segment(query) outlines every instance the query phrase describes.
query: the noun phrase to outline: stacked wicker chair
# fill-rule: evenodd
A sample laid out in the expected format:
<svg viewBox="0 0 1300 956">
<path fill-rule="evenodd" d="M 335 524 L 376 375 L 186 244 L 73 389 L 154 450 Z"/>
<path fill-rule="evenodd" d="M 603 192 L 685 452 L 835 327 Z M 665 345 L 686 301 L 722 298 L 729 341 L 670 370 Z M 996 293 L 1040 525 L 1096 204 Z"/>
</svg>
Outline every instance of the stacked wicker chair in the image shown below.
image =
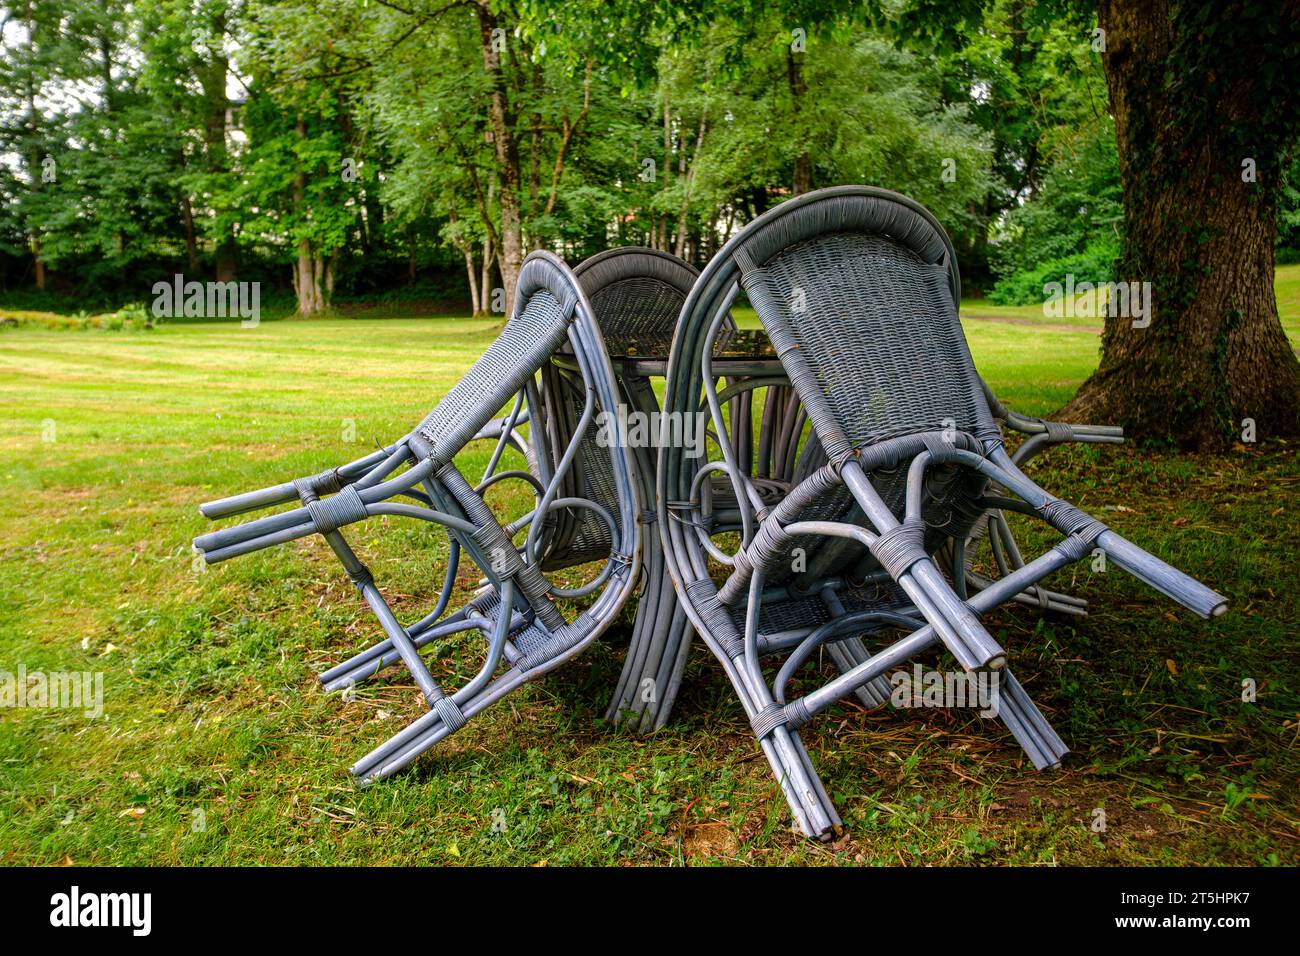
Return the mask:
<svg viewBox="0 0 1300 956">
<path fill-rule="evenodd" d="M 337 468 L 200 506 L 213 520 L 293 502 L 298 506 L 198 537 L 194 545 L 209 564 L 316 534 L 322 535 L 382 627 L 384 639 L 319 675 L 327 690 L 343 690 L 399 664 L 416 682 L 429 710 L 353 764 L 360 784 L 390 776 L 520 685 L 563 664 L 608 630 L 639 584 L 640 595 L 627 657 L 606 716 L 637 731 L 655 731 L 669 719 L 696 631 L 723 666 L 803 833 L 822 839 L 838 831 L 841 821 L 799 737 L 798 728 L 845 696 L 875 708 L 891 697 L 887 672 L 939 644 L 964 671 L 998 676 L 998 716 L 1037 768 L 1057 765 L 1067 748 L 1013 676 L 1005 652 L 981 625 L 979 617 L 1008 600 L 1063 614 L 1085 614 L 1085 600 L 1045 588 L 1043 577 L 1094 551 L 1206 618 L 1223 612 L 1225 599 L 1034 484 L 1019 467 L 1052 444 L 1122 442 L 1119 428 L 1064 424 L 1018 415 L 1000 404 L 974 371 L 957 316 L 961 284 L 949 238 L 925 208 L 897 194 L 865 187 L 841 187 L 800 196 L 766 213 L 729 241 L 702 273 L 666 252 L 615 248 L 570 270 L 551 253 L 533 253 L 522 266 L 511 318 L 482 358 L 415 429 L 387 448 Z M 343 535 L 345 527 L 375 516 L 431 522 L 445 529 L 449 542 L 447 569 L 433 610 L 415 622 L 402 624 Z M 712 452 L 698 458 L 672 443 L 631 446 L 618 424 L 629 412 L 653 418 L 661 409 L 649 375 L 668 373 L 663 412 L 685 417 L 706 411 Z M 482 637 L 482 665 L 459 690 L 444 690 L 427 667 L 421 648 L 466 633 Z M 737 330 L 729 312 L 743 286 L 780 360 L 713 366 Z M 1007 512 L 1043 518 L 1064 539 L 1028 562 L 1011 534 Z M 524 482 L 533 496 L 532 510 L 507 522 L 484 499 L 502 481 Z M 483 577 L 468 604 L 449 611 L 462 555 Z M 806 664 L 822 649 L 841 673 L 800 697 L 790 691 L 811 680 Z M 475 484 L 463 474 L 468 444 L 494 442 L 487 468 Z M 525 456 L 527 471 L 501 468 L 507 447 Z M 586 567 L 585 583 L 561 586 L 555 575 Z M 1005 430 L 1025 435 L 1013 455 L 1003 446 Z M 976 566 L 974 556 L 987 545 L 991 561 Z"/>
<path fill-rule="evenodd" d="M 641 575 L 641 593 L 624 667 L 608 708 L 607 719 L 643 732 L 658 729 L 667 719 L 678 691 L 692 634 L 663 565 L 653 508 L 655 448 L 643 446 L 631 449 L 641 481 L 642 521 L 645 526 Z M 610 355 L 624 357 L 667 355 L 679 314 L 699 271 L 667 252 L 638 247 L 625 247 L 607 251 L 584 260 L 573 270 L 592 305 Z M 621 393 L 629 411 L 647 416 L 660 411 L 650 378 L 632 371 L 633 362 L 620 362 L 618 376 Z M 567 562 L 586 558 L 585 542 L 599 532 L 588 519 L 575 538 L 557 537 L 555 553 Z M 585 480 L 597 485 L 609 484 L 603 460 L 598 456 L 585 456 L 593 467 L 585 471 Z M 548 393 L 555 408 L 573 408 L 572 394 L 553 387 Z"/>
<path fill-rule="evenodd" d="M 1009 670 L 1006 653 L 980 623 L 980 615 L 1038 585 L 1046 575 L 1102 547 L 1112 562 L 1206 618 L 1223 612 L 1226 599 L 1136 546 L 1076 507 L 1043 491 L 1013 462 L 957 320 L 958 289 L 949 240 L 929 212 L 904 196 L 866 187 L 840 187 L 800 196 L 761 216 L 728 242 L 699 277 L 683 311 L 668 373 L 665 411 L 709 407 L 721 460 L 706 464 L 669 445 L 660 450 L 656 497 L 667 566 L 690 619 L 725 670 L 803 833 L 823 839 L 838 831 L 840 819 L 797 732 L 821 710 L 856 691 L 881 704 L 890 694 L 886 673 L 938 643 L 963 671 L 997 675 L 999 718 L 1038 768 L 1056 765 L 1067 749 Z M 820 459 L 804 451 L 793 488 L 774 507 L 754 506 L 761 500 L 735 450 L 711 361 L 714 339 L 742 284 L 759 316 L 820 444 Z M 963 598 L 969 581 L 963 548 L 992 509 L 1036 515 L 1063 535 L 1058 544 Z M 725 473 L 733 485 L 739 514 L 739 548 L 725 554 L 701 519 L 697 475 L 705 467 Z M 843 644 L 846 637 L 877 648 L 831 681 L 797 697 L 788 693 L 793 679 L 819 648 Z"/>
<path fill-rule="evenodd" d="M 512 316 L 487 352 L 414 430 L 392 445 L 357 461 L 312 476 L 202 505 L 203 515 L 219 518 L 297 500 L 299 507 L 200 536 L 193 544 L 209 564 L 310 535 L 321 534 L 380 623 L 385 639 L 320 676 L 327 689 L 344 689 L 400 662 L 418 685 L 429 710 L 353 765 L 352 774 L 362 783 L 389 776 L 515 688 L 569 660 L 606 630 L 630 595 L 640 557 L 641 525 L 636 466 L 622 442 L 595 444 L 588 440 L 599 414 L 616 414 L 620 397 L 592 307 L 574 274 L 555 256 L 540 251 L 527 257 L 518 280 Z M 451 542 L 444 586 L 432 612 L 412 624 L 401 624 L 342 532 L 346 526 L 380 515 L 431 522 L 445 528 Z M 576 589 L 558 588 L 543 575 L 554 515 L 589 510 L 603 525 L 601 544 L 586 554 L 605 563 L 596 578 Z M 422 647 L 460 632 L 479 632 L 485 644 L 482 667 L 470 682 L 452 693 L 439 686 L 419 652 Z M 541 402 L 539 380 L 553 375 L 552 364 L 566 345 L 565 368 L 582 400 L 576 418 L 563 437 L 563 447 L 551 449 L 545 428 L 536 428 Z M 488 487 L 509 479 L 526 481 L 534 490 L 535 506 L 528 514 L 504 525 L 483 499 Z M 579 449 L 598 458 L 607 481 L 598 499 L 571 494 L 571 472 Z M 522 471 L 496 471 L 506 444 L 520 445 L 519 423 L 532 415 L 528 447 L 543 467 L 541 477 Z M 472 485 L 456 462 L 470 441 L 494 433 L 498 442 L 484 478 Z M 468 556 L 484 576 L 481 589 L 462 609 L 447 613 L 461 554 Z M 583 609 L 567 615 L 556 600 L 561 598 Z M 492 420 L 505 407 L 511 411 L 493 427 Z M 517 546 L 514 538 L 527 532 L 525 544 Z"/>
</svg>

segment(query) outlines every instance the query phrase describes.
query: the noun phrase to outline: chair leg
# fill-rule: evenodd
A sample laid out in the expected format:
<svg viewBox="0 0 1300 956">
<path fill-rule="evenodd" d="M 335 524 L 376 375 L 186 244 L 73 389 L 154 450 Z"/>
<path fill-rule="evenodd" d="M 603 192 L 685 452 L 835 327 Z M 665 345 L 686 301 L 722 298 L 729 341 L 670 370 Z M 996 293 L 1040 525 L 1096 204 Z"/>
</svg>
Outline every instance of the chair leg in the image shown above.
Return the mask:
<svg viewBox="0 0 1300 956">
<path fill-rule="evenodd" d="M 843 823 L 819 775 L 814 768 L 809 755 L 797 731 L 789 730 L 790 743 L 801 759 L 805 773 L 814 786 L 819 800 L 830 822 L 830 826 L 819 834 L 809 834 L 822 841 L 831 839 L 842 831 Z"/>
<path fill-rule="evenodd" d="M 827 652 L 841 673 L 846 673 L 870 658 L 871 654 L 869 650 L 860 638 L 855 637 L 826 645 Z M 887 678 L 881 675 L 870 682 L 855 689 L 854 694 L 862 705 L 872 711 L 889 701 L 892 688 Z"/>
<path fill-rule="evenodd" d="M 780 781 L 798 827 L 807 836 L 823 841 L 831 839 L 841 826 L 841 822 L 796 733 L 783 725 L 777 727 L 760 740 Z"/>
<path fill-rule="evenodd" d="M 648 542 L 643 558 L 643 574 L 644 590 L 638 607 L 625 663 L 606 715 L 611 722 L 640 729 L 644 712 L 649 711 L 652 715 L 657 706 L 660 688 L 656 685 L 650 688 L 652 700 L 645 700 L 644 681 L 656 673 L 663 647 L 667 622 L 661 619 L 669 607 L 671 588 L 670 582 L 665 593 L 662 554 Z"/>
<path fill-rule="evenodd" d="M 465 725 L 465 721 L 473 717 L 526 682 L 527 678 L 523 673 L 513 669 L 495 680 L 483 691 L 461 705 L 457 705 L 461 718 L 448 721 L 446 714 L 439 710 L 432 710 L 422 715 L 391 738 L 358 760 L 349 770 L 360 787 L 389 777 L 403 769 L 419 756 Z"/>
<path fill-rule="evenodd" d="M 795 731 L 789 724 L 784 708 L 777 703 L 763 676 L 761 662 L 757 659 L 759 610 L 764 575 L 756 570 L 751 578 L 746 611 L 744 639 L 732 657 L 730 675 L 745 704 L 754 732 L 767 749 L 770 744 L 769 760 L 775 759 L 782 785 L 798 825 L 807 835 L 822 840 L 830 838 L 839 828 L 840 820 Z"/>
<path fill-rule="evenodd" d="M 685 668 L 690 652 L 695 633 L 685 611 L 673 594 L 673 612 L 670 624 L 668 648 L 673 649 L 672 655 L 665 654 L 664 661 L 667 666 L 665 682 L 661 684 L 665 689 L 651 727 L 642 729 L 657 730 L 665 726 L 671 715 L 675 701 L 681 686 Z"/>
<path fill-rule="evenodd" d="M 374 583 L 368 568 L 362 564 L 337 529 L 324 536 L 380 623 L 396 653 L 412 675 L 428 703 L 432 704 L 444 695 L 425 665 L 415 644 L 397 619 Z"/>
<path fill-rule="evenodd" d="M 992 553 L 1001 573 L 1005 574 L 1024 565 L 1023 558 L 1004 515 L 1000 510 L 993 510 L 988 514 L 987 536 Z M 1037 584 L 1015 596 L 1019 602 L 1038 607 L 1042 610 L 1078 616 L 1087 616 L 1087 600 L 1051 590 Z"/>
<path fill-rule="evenodd" d="M 1070 751 L 1008 668 L 1004 668 L 999 674 L 998 699 L 998 717 L 1013 735 L 1038 770 L 1056 767 Z"/>
</svg>

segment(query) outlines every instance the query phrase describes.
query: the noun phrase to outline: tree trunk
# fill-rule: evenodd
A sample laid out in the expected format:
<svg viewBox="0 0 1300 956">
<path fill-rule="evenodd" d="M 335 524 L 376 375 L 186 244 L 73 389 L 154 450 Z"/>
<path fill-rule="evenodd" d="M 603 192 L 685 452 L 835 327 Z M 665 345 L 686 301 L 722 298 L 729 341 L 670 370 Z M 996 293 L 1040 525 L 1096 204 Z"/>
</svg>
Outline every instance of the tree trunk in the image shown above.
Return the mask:
<svg viewBox="0 0 1300 956">
<path fill-rule="evenodd" d="M 493 31 L 498 25 L 498 19 L 485 2 L 477 6 L 484 68 L 492 82 L 488 110 L 497 159 L 500 187 L 499 200 L 501 223 L 500 245 L 498 260 L 505 293 L 505 307 L 507 316 L 511 314 L 516 283 L 524 257 L 520 196 L 521 172 L 519 149 L 514 127 L 515 119 L 507 95 L 507 87 L 499 53 L 493 47 Z"/>
<path fill-rule="evenodd" d="M 42 257 L 41 246 L 41 242 L 39 236 L 32 236 L 32 248 L 34 259 L 34 283 L 36 291 L 45 291 L 46 285 L 46 264 Z"/>
<path fill-rule="evenodd" d="M 1188 10 L 1166 2 L 1100 0 L 1099 19 L 1107 43 L 1103 60 L 1117 132 L 1126 226 L 1116 279 L 1150 283 L 1149 318 L 1115 314 L 1106 316 L 1100 367 L 1059 415 L 1067 420 L 1123 424 L 1129 437 L 1197 450 L 1221 450 L 1244 433 L 1243 419 L 1253 419 L 1258 438 L 1300 436 L 1300 366 L 1279 321 L 1273 285 L 1278 180 L 1289 135 L 1266 110 L 1291 109 L 1263 84 L 1260 67 L 1278 54 L 1269 31 L 1249 22 L 1229 40 L 1217 34 L 1211 39 L 1187 22 Z M 1253 183 L 1242 164 L 1249 158 L 1255 166 Z"/>
<path fill-rule="evenodd" d="M 319 280 L 314 265 L 315 261 L 310 240 L 303 236 L 298 242 L 298 253 L 294 273 L 294 286 L 298 301 L 298 315 L 304 317 L 312 316 L 320 310 Z M 295 214 L 300 216 L 305 200 L 306 172 L 300 165 L 293 179 L 292 201 Z M 304 139 L 306 135 L 305 122 L 300 113 L 296 121 L 295 131 L 299 139 Z"/>
<path fill-rule="evenodd" d="M 491 307 L 491 283 L 492 265 L 494 254 L 494 248 L 490 237 L 485 237 L 483 245 L 483 251 L 481 269 L 481 291 L 479 296 L 480 310 L 476 315 L 489 315 Z"/>
<path fill-rule="evenodd" d="M 680 258 L 685 240 L 685 229 L 686 209 L 684 203 L 679 212 L 677 227 L 669 231 L 668 240 L 664 246 L 664 251 L 672 251 Z M 679 142 L 677 170 L 677 177 L 683 184 L 683 190 L 685 191 L 685 181 L 687 170 L 687 156 L 688 142 L 686 128 L 683 121 Z"/>
<path fill-rule="evenodd" d="M 298 301 L 298 315 L 304 317 L 312 316 L 319 311 L 319 291 L 310 241 L 303 237 L 298 244 L 298 254 L 294 274 L 294 286 Z"/>
<path fill-rule="evenodd" d="M 660 184 L 660 191 L 668 187 L 670 179 L 670 160 L 672 152 L 671 113 L 668 98 L 665 92 L 663 115 L 663 161 L 662 180 Z M 657 240 L 651 244 L 654 248 L 667 251 L 668 242 L 668 219 L 666 210 L 659 222 Z"/>
<path fill-rule="evenodd" d="M 448 207 L 448 218 L 452 228 L 452 239 L 454 246 L 462 252 L 467 272 L 467 278 L 472 308 L 472 315 L 476 317 L 481 313 L 479 288 L 472 242 L 464 236 L 457 227 L 459 222 L 454 196 Z M 414 241 L 412 237 L 411 255 L 414 256 Z"/>
<path fill-rule="evenodd" d="M 467 272 L 468 285 L 471 296 L 472 315 L 476 317 L 481 314 L 481 309 L 477 271 L 472 250 L 469 244 L 465 244 L 462 249 Z"/>
<path fill-rule="evenodd" d="M 332 297 L 335 287 L 335 268 L 337 260 L 337 252 L 333 251 L 325 258 L 324 279 L 323 289 L 320 295 L 321 307 L 326 310 L 332 308 Z"/>
<path fill-rule="evenodd" d="M 686 166 L 685 142 L 683 142 L 681 165 L 685 174 L 683 190 L 683 197 L 679 213 L 675 254 L 681 259 L 687 255 L 688 219 L 693 183 L 700 160 L 703 142 L 707 132 L 708 114 L 708 102 L 706 101 L 703 107 L 689 167 Z"/>
<path fill-rule="evenodd" d="M 39 143 L 39 132 L 37 98 L 37 86 L 34 72 L 36 67 L 34 62 L 28 64 L 26 77 L 27 111 L 25 119 L 26 136 L 29 153 L 27 160 L 28 170 L 31 180 L 31 192 L 36 193 L 42 190 L 42 170 Z M 46 264 L 42 257 L 42 247 L 40 231 L 36 224 L 29 221 L 29 243 L 33 258 L 35 289 L 44 292 L 46 284 Z M 31 0 L 24 5 L 28 45 L 33 53 L 38 47 L 38 29 Z"/>
<path fill-rule="evenodd" d="M 197 241 L 191 200 L 187 194 L 181 197 L 182 216 L 185 233 L 187 258 L 187 267 L 190 274 L 195 276 L 199 271 L 199 265 Z"/>
<path fill-rule="evenodd" d="M 718 224 L 718 213 L 716 209 L 710 214 L 702 239 L 701 260 L 706 262 L 712 258 L 716 247 L 715 243 Z"/>
<path fill-rule="evenodd" d="M 224 53 L 221 43 L 228 31 L 225 12 L 217 12 L 211 22 L 212 34 L 216 41 L 211 51 L 212 57 L 198 68 L 197 73 L 204 94 L 205 114 L 204 134 L 206 165 L 208 173 L 221 176 L 229 172 L 230 162 L 226 140 L 227 130 L 227 112 L 230 106 L 226 89 L 230 62 Z M 215 239 L 215 274 L 218 282 L 235 281 L 238 265 L 237 245 L 233 234 L 228 231 Z"/>
<path fill-rule="evenodd" d="M 806 83 L 803 72 L 803 52 L 797 53 L 789 47 L 787 53 L 788 82 L 792 100 L 792 111 L 794 131 L 802 148 L 795 158 L 792 185 L 793 195 L 798 196 L 811 190 L 811 158 L 807 147 L 808 137 L 800 135 L 799 123 L 803 99 L 806 92 Z"/>
</svg>

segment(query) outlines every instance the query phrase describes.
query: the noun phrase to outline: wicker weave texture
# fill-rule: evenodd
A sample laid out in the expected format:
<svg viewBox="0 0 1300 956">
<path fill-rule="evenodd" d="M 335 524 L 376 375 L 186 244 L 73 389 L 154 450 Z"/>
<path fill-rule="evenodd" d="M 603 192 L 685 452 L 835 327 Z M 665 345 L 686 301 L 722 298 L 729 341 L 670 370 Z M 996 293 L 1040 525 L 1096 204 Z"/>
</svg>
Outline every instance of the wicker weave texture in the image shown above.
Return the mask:
<svg viewBox="0 0 1300 956">
<path fill-rule="evenodd" d="M 794 381 L 820 433 L 828 423 L 817 421 L 818 406 L 823 404 L 853 446 L 860 446 L 903 435 L 954 428 L 978 435 L 996 434 L 951 298 L 947 266 L 924 262 L 916 253 L 888 238 L 857 233 L 838 233 L 805 240 L 780 253 L 746 277 L 745 284 L 777 347 L 792 346 L 811 374 L 811 381 Z"/>
<path fill-rule="evenodd" d="M 591 300 L 607 346 L 611 355 L 633 354 L 650 355 L 668 355 L 677 321 L 685 296 L 678 288 L 655 277 L 638 276 L 624 279 L 606 286 L 595 293 Z"/>
<path fill-rule="evenodd" d="M 518 314 L 512 318 L 482 356 L 436 406 L 419 426 L 418 432 L 433 447 L 435 455 L 442 452 L 455 453 L 475 434 L 516 394 L 566 337 L 569 312 L 548 290 L 537 290 Z"/>
</svg>

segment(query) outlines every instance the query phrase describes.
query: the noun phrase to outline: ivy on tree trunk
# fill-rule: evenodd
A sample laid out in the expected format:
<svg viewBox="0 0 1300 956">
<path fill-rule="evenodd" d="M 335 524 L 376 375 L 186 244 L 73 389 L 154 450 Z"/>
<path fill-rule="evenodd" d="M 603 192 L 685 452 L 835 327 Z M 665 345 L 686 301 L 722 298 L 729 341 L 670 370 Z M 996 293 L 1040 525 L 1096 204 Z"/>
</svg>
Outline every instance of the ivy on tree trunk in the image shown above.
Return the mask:
<svg viewBox="0 0 1300 956">
<path fill-rule="evenodd" d="M 1097 13 L 1106 48 L 1101 52 L 1117 131 L 1126 225 L 1116 280 L 1151 283 L 1150 319 L 1111 314 L 1106 317 L 1100 366 L 1060 415 L 1070 420 L 1121 423 L 1131 437 L 1202 450 L 1222 450 L 1251 425 L 1258 438 L 1300 436 L 1300 366 L 1280 324 L 1273 285 L 1280 178 L 1300 127 L 1300 99 L 1293 70 L 1300 54 L 1300 2 L 1237 3 L 1222 7 L 1168 0 L 1100 0 Z"/>
</svg>

